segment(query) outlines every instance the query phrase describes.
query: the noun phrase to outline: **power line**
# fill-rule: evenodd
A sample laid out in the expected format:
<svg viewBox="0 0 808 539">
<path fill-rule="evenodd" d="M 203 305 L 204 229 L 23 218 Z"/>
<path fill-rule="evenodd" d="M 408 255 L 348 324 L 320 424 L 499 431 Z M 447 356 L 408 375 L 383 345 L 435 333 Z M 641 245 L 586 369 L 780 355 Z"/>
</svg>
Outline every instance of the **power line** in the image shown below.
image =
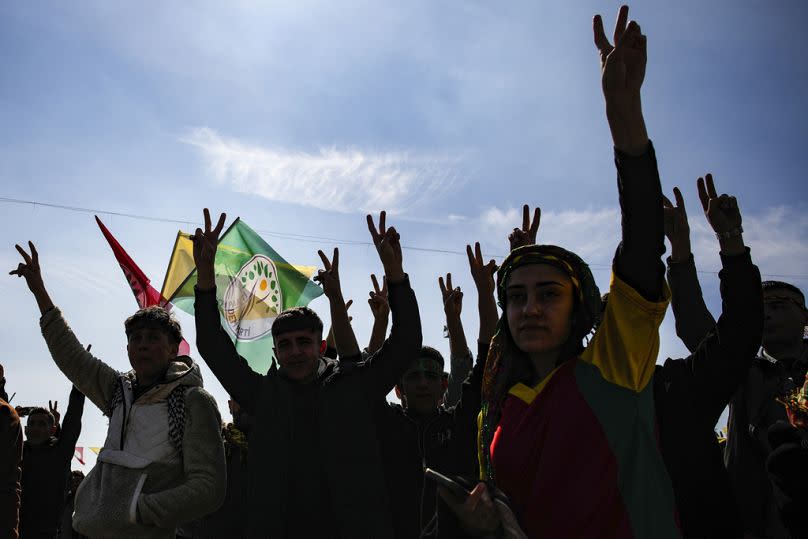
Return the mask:
<svg viewBox="0 0 808 539">
<path fill-rule="evenodd" d="M 26 200 L 0 196 L 0 203 L 39 206 L 73 212 L 91 214 L 102 214 L 139 220 L 183 225 L 191 227 L 200 223 L 190 220 L 183 220 L 108 210 Z M 329 242 L 341 245 L 366 246 L 373 246 L 372 242 L 360 240 L 355 240 L 268 230 L 256 229 L 256 231 L 266 235 L 296 241 L 311 243 Z M 402 244 L 402 249 L 411 251 L 466 256 L 466 250 L 430 248 Z M 790 274 L 760 274 L 765 277 L 808 280 L 808 275 Z M 598 269 L 606 269 L 611 268 L 612 264 L 590 263 L 590 267 Z M 698 274 L 717 275 L 719 271 L 701 270 L 696 269 Z M 495 259 L 504 259 L 506 255 L 489 255 Z"/>
</svg>

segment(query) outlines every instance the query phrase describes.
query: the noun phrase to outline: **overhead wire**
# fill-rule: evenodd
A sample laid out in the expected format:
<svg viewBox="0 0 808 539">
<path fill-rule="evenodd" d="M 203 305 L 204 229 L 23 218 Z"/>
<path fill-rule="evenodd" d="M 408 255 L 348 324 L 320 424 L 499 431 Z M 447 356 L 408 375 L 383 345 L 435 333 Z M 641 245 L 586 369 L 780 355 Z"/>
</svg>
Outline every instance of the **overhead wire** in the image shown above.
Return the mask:
<svg viewBox="0 0 808 539">
<path fill-rule="evenodd" d="M 0 203 L 37 206 L 79 213 L 94 214 L 101 214 L 144 221 L 183 225 L 187 227 L 196 226 L 200 224 L 192 220 L 186 220 L 93 208 L 29 200 L 0 196 Z M 341 245 L 364 246 L 373 246 L 372 242 L 368 241 L 312 235 L 262 229 L 256 229 L 256 232 L 269 236 L 296 241 L 311 243 L 329 242 Z M 466 251 L 449 249 L 424 247 L 402 244 L 402 249 L 411 251 L 432 253 L 437 254 L 466 255 Z M 762 273 L 761 276 L 782 279 L 793 279 L 808 280 L 808 275 L 792 274 L 778 274 Z M 611 268 L 611 264 L 599 263 L 589 263 L 590 268 L 605 269 Z M 703 270 L 696 270 L 701 274 L 717 275 L 719 271 Z M 495 259 L 504 259 L 506 255 L 489 255 Z"/>
</svg>

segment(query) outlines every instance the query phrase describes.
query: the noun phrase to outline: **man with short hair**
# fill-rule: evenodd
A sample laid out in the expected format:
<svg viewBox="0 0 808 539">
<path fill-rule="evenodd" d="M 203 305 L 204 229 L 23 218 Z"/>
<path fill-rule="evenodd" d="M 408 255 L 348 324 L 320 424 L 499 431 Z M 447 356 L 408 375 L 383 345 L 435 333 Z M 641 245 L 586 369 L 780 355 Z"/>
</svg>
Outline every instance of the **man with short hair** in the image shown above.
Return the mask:
<svg viewBox="0 0 808 539">
<path fill-rule="evenodd" d="M 434 536 L 436 529 L 435 517 L 437 506 L 436 484 L 425 479 L 424 468 L 428 467 L 442 473 L 472 475 L 476 460 L 470 457 L 476 436 L 476 419 L 479 412 L 483 369 L 496 314 L 493 292 L 494 261 L 484 264 L 478 243 L 475 254 L 467 247 L 471 272 L 477 286 L 480 321 L 480 335 L 478 341 L 478 359 L 470 374 L 463 366 L 473 364 L 473 357 L 468 347 L 461 319 L 463 293 L 460 288 L 452 286 L 451 273 L 439 279 L 449 337 L 453 371 L 465 370 L 464 378 L 457 381 L 457 402 L 452 406 L 444 406 L 448 381 L 445 371 L 445 361 L 439 350 L 423 345 L 410 360 L 407 369 L 393 388 L 401 404 L 388 403 L 385 397 L 379 397 L 374 408 L 396 538 L 405 539 Z M 332 328 L 339 355 L 347 363 L 359 355 L 359 348 L 342 301 L 338 275 L 332 271 L 327 277 L 321 273 L 325 296 L 329 297 L 333 322 Z M 374 290 L 371 294 L 371 308 L 374 312 L 374 327 L 387 325 L 386 320 L 381 320 L 373 304 L 381 292 L 374 277 Z M 329 262 L 321 252 L 324 264 Z"/>
<path fill-rule="evenodd" d="M 73 526 L 76 531 L 93 538 L 174 539 L 177 524 L 194 520 L 216 509 L 222 502 L 226 485 L 224 456 L 220 430 L 220 417 L 213 398 L 204 390 L 198 366 L 188 356 L 177 356 L 182 337 L 179 324 L 166 310 L 155 306 L 139 310 L 124 322 L 131 371 L 121 374 L 94 356 L 82 346 L 52 301 L 43 283 L 38 254 L 30 241 L 31 254 L 16 246 L 24 260 L 12 274 L 24 277 L 39 306 L 41 331 L 54 361 L 75 386 L 109 417 L 108 433 L 97 462 L 76 494 Z"/>
<path fill-rule="evenodd" d="M 393 508 L 393 517 L 397 539 L 409 539 L 431 535 L 437 503 L 436 484 L 424 478 L 424 468 L 428 467 L 442 473 L 456 473 L 455 443 L 461 429 L 470 432 L 479 408 L 483 360 L 479 362 L 462 389 L 463 393 L 456 406 L 448 408 L 440 406 L 448 383 L 444 373 L 444 358 L 435 348 L 423 346 L 395 387 L 395 393 L 401 401 L 401 405 L 380 401 L 377 407 L 379 436 L 384 460 L 386 478 Z"/>
<path fill-rule="evenodd" d="M 787 421 L 785 409 L 777 400 L 797 387 L 804 379 L 808 365 L 808 345 L 804 338 L 804 329 L 808 322 L 808 316 L 803 293 L 792 284 L 779 281 L 763 281 L 762 285 L 763 297 L 763 321 L 762 348 L 758 357 L 753 360 L 729 404 L 728 432 L 724 459 L 746 533 L 761 537 L 782 537 L 787 535 L 772 499 L 772 487 L 766 473 L 765 462 L 771 451 L 768 434 L 769 428 L 779 421 Z M 676 332 L 691 352 L 695 352 L 703 339 L 715 329 L 715 322 L 704 302 L 690 251 L 689 230 L 685 216 L 681 223 L 682 230 L 677 234 L 679 246 L 672 240 L 672 258 L 668 262 L 668 278 L 674 292 L 672 304 L 676 318 Z M 742 231 L 739 225 L 733 237 L 726 239 L 737 241 Z M 681 256 L 673 256 L 677 249 L 681 252 Z"/>
<path fill-rule="evenodd" d="M 75 386 L 71 390 L 69 403 L 62 426 L 57 435 L 57 420 L 52 412 L 42 407 L 35 407 L 29 413 L 25 430 L 26 440 L 24 444 L 23 453 L 21 486 L 20 535 L 23 539 L 30 538 L 51 539 L 57 535 L 71 461 L 74 455 L 75 445 L 81 431 L 81 419 L 83 412 L 85 397 Z"/>
<path fill-rule="evenodd" d="M 205 229 L 196 229 L 194 240 L 194 258 L 198 272 L 195 309 L 198 348 L 204 360 L 242 410 L 255 417 L 250 439 L 249 482 L 248 537 L 299 538 L 326 537 L 386 539 L 394 536 L 372 407 L 395 384 L 421 346 L 421 326 L 416 299 L 403 268 L 399 236 L 394 228 L 385 228 L 385 212 L 381 214 L 378 230 L 369 215 L 367 224 L 385 271 L 393 320 L 391 334 L 379 350 L 363 361 L 341 363 L 324 357 L 323 323 L 312 309 L 300 307 L 281 312 L 272 325 L 275 361 L 267 374 L 255 373 L 237 352 L 231 338 L 221 326 L 217 304 L 214 265 L 218 237 L 225 223 L 224 213 L 212 230 L 209 211 L 205 208 Z M 331 299 L 333 324 L 335 315 L 347 317 L 344 300 L 337 289 Z M 319 276 L 328 280 L 338 272 L 338 253 Z"/>
</svg>

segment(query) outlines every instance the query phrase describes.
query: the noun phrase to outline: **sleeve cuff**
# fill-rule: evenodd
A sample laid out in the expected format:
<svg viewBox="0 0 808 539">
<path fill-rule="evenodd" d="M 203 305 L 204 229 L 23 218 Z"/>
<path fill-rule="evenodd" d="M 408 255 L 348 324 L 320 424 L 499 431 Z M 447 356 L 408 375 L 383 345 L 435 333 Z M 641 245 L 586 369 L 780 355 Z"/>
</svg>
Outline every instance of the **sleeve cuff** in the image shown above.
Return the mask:
<svg viewBox="0 0 808 539">
<path fill-rule="evenodd" d="M 40 327 L 43 329 L 49 324 L 56 320 L 57 318 L 61 317 L 61 313 L 58 307 L 55 306 L 50 308 L 41 316 L 40 321 Z"/>
<path fill-rule="evenodd" d="M 751 253 L 749 247 L 746 247 L 744 253 L 736 255 L 725 255 L 720 253 L 723 269 L 731 269 L 735 267 L 750 265 L 752 264 Z"/>
<path fill-rule="evenodd" d="M 473 355 L 470 349 L 466 349 L 464 353 L 459 354 L 450 356 L 450 361 L 452 365 L 469 363 L 473 362 Z"/>
<path fill-rule="evenodd" d="M 655 151 L 653 143 L 649 138 L 648 146 L 643 154 L 636 156 L 627 154 L 614 146 L 614 155 L 619 164 L 627 164 L 643 162 L 655 157 Z"/>
<path fill-rule="evenodd" d="M 217 291 L 217 287 L 207 290 L 201 289 L 196 285 L 194 285 L 195 296 L 200 297 L 215 296 Z"/>
<path fill-rule="evenodd" d="M 694 256 L 691 251 L 687 259 L 678 261 L 673 261 L 672 257 L 668 256 L 666 259 L 666 264 L 670 272 L 671 268 L 680 268 L 689 265 L 695 265 Z"/>
</svg>

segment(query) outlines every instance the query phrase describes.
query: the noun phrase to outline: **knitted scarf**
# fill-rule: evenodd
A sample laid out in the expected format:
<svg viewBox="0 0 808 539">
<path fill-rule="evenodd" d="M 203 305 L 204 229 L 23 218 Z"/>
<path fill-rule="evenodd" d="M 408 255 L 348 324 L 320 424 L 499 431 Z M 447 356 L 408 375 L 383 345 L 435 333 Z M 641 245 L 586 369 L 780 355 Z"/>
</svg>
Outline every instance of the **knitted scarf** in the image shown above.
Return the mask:
<svg viewBox="0 0 808 539">
<path fill-rule="evenodd" d="M 185 409 L 185 391 L 193 386 L 185 385 L 179 385 L 173 388 L 166 399 L 166 403 L 168 411 L 168 420 L 169 438 L 172 443 L 181 455 L 183 450 L 182 443 L 186 418 Z M 115 409 L 123 403 L 123 397 L 122 386 L 119 379 L 115 381 L 113 395 L 109 403 L 105 412 L 106 416 L 111 418 Z M 127 373 L 120 376 L 127 378 L 135 384 L 136 380 L 132 373 Z"/>
</svg>

